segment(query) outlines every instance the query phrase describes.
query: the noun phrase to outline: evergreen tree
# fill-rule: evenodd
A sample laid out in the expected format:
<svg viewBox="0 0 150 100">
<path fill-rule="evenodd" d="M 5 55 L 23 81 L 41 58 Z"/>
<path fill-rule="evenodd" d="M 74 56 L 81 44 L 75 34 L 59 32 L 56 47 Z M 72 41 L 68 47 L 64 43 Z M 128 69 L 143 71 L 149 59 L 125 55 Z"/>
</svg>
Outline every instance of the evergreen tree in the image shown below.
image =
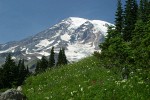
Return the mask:
<svg viewBox="0 0 150 100">
<path fill-rule="evenodd" d="M 143 17 L 144 21 L 145 22 L 149 21 L 149 19 L 150 15 L 149 17 L 150 13 L 150 1 L 148 0 L 143 0 L 143 2 L 144 8 L 143 6 L 144 10 L 144 14 L 143 12 L 144 18 Z"/>
<path fill-rule="evenodd" d="M 134 34 L 133 35 L 132 44 L 131 45 L 133 49 L 139 47 L 137 46 L 141 45 L 142 39 L 143 39 L 145 34 L 144 29 L 145 25 L 144 27 L 144 23 L 140 18 L 140 21 L 139 19 L 135 25 L 135 28 L 133 32 Z"/>
<path fill-rule="evenodd" d="M 121 0 L 118 0 L 117 9 L 116 14 L 115 23 L 116 29 L 119 34 L 118 35 L 120 36 L 122 31 L 123 25 L 123 12 Z"/>
<path fill-rule="evenodd" d="M 116 29 L 115 31 L 113 26 L 112 26 L 108 27 L 108 29 L 107 33 L 108 33 L 106 37 L 105 38 L 105 42 L 100 44 L 99 46 L 102 52 L 107 52 L 108 48 L 111 44 L 111 41 L 110 40 L 115 37 L 116 37 Z"/>
<path fill-rule="evenodd" d="M 54 47 L 52 47 L 51 52 L 49 58 L 49 63 L 48 61 L 49 65 L 48 65 L 51 69 L 51 67 L 55 66 L 55 58 Z"/>
<path fill-rule="evenodd" d="M 57 66 L 64 65 L 68 63 L 67 58 L 65 54 L 65 49 L 63 48 L 61 48 L 58 55 L 58 59 Z"/>
<path fill-rule="evenodd" d="M 138 12 L 138 20 L 142 20 L 143 22 L 145 20 L 144 7 L 144 0 L 140 0 L 140 2 Z"/>
<path fill-rule="evenodd" d="M 27 65 L 26 70 L 26 74 L 27 76 L 30 75 L 29 67 Z"/>
<path fill-rule="evenodd" d="M 62 48 L 62 64 L 66 65 L 68 63 L 67 58 L 65 52 L 65 48 Z"/>
<path fill-rule="evenodd" d="M 42 56 L 42 57 L 40 61 L 39 67 L 41 68 L 39 68 L 40 70 L 41 71 L 45 71 L 48 67 L 48 62 L 45 56 Z"/>
<path fill-rule="evenodd" d="M 138 16 L 139 14 L 138 19 L 144 21 L 142 22 L 147 22 L 148 20 L 149 15 L 148 17 L 149 13 L 150 15 L 150 1 L 146 0 L 140 0 L 139 8 L 138 12 L 139 10 L 138 14 Z"/>
<path fill-rule="evenodd" d="M 146 24 L 142 27 L 143 29 L 143 34 L 142 31 L 141 34 L 144 36 L 139 37 L 141 36 L 138 36 L 139 34 L 135 34 L 138 35 L 135 37 L 135 41 L 132 42 L 135 43 L 133 42 L 138 41 L 140 42 L 135 42 L 137 43 L 136 45 L 136 49 L 134 49 L 134 57 L 136 65 L 136 66 L 140 66 L 139 67 L 147 70 L 147 68 L 150 68 L 149 66 L 150 64 L 150 58 L 149 60 L 150 56 L 150 18 L 147 22 L 147 24 Z M 140 33 L 139 31 L 137 30 L 136 29 L 136 33 L 138 33 L 138 32 Z M 140 28 L 141 28 L 141 26 L 137 26 Z M 140 40 L 138 39 L 140 38 Z"/>
<path fill-rule="evenodd" d="M 3 83 L 5 86 L 3 87 L 6 87 L 11 88 L 13 84 L 16 73 L 15 74 L 16 69 L 16 65 L 13 59 L 12 58 L 11 54 L 7 54 L 9 55 L 7 56 L 5 62 L 2 66 L 3 70 L 3 77 L 4 75 L 3 79 Z"/>
<path fill-rule="evenodd" d="M 4 88 L 4 85 L 3 82 L 4 84 L 3 79 L 4 79 L 3 76 L 4 78 L 3 74 L 3 70 L 4 69 L 0 68 L 0 89 Z"/>
<path fill-rule="evenodd" d="M 38 73 L 39 73 L 41 69 L 40 68 L 40 60 L 38 60 L 36 64 L 36 67 L 35 72 Z"/>
<path fill-rule="evenodd" d="M 131 71 L 135 73 L 138 73 L 136 69 L 142 69 L 142 73 L 137 77 L 139 77 L 143 80 L 149 81 L 149 73 L 150 66 L 149 68 L 150 62 L 150 37 L 150 13 L 146 13 L 150 11 L 150 10 L 146 10 L 150 8 L 150 1 L 146 0 L 142 0 L 140 1 L 140 5 L 138 11 L 137 10 L 138 4 L 137 6 L 136 0 L 127 0 L 126 3 L 125 9 L 123 33 L 123 38 L 116 35 L 118 31 L 117 24 L 116 25 L 116 29 L 115 29 L 111 27 L 108 30 L 108 34 L 105 39 L 105 42 L 101 44 L 100 45 L 101 50 L 101 54 L 99 55 L 100 59 L 102 65 L 108 68 L 114 68 L 116 67 L 115 71 L 119 72 L 122 71 L 122 74 L 123 78 L 128 78 L 130 74 L 130 70 Z M 138 13 L 139 15 L 137 19 L 137 11 Z"/>
<path fill-rule="evenodd" d="M 26 68 L 24 63 L 24 59 L 22 60 L 20 60 L 18 65 L 19 69 L 19 78 L 18 85 L 21 85 L 25 79 L 27 75 L 27 73 Z"/>
<path fill-rule="evenodd" d="M 125 41 L 131 41 L 132 39 L 132 31 L 134 30 L 136 21 L 137 19 L 138 6 L 136 0 L 127 0 L 126 2 L 124 14 L 124 24 L 123 37 Z"/>
<path fill-rule="evenodd" d="M 64 64 L 63 63 L 63 57 L 62 50 L 61 47 L 58 55 L 57 66 Z"/>
</svg>

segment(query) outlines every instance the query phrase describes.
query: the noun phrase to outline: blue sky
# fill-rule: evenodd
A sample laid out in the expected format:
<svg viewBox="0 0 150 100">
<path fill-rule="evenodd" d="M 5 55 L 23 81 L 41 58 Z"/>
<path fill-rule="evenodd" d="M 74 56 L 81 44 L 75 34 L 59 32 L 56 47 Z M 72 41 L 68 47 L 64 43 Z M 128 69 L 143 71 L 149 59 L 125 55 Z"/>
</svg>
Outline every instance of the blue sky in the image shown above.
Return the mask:
<svg viewBox="0 0 150 100">
<path fill-rule="evenodd" d="M 80 17 L 90 19 L 94 19 L 107 21 L 113 23 L 114 21 L 114 16 L 116 9 L 117 0 L 0 0 L 0 43 L 4 43 L 10 41 L 17 41 L 27 37 L 35 34 L 50 27 L 51 26 L 59 22 L 65 18 L 72 17 Z"/>
</svg>

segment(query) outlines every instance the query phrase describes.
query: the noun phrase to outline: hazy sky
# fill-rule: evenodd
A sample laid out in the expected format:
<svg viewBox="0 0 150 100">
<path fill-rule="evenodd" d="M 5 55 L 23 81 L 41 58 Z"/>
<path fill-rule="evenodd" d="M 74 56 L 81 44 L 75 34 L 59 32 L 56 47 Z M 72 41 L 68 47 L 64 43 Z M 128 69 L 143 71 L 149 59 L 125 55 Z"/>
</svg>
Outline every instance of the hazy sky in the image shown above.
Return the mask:
<svg viewBox="0 0 150 100">
<path fill-rule="evenodd" d="M 35 34 L 50 27 L 51 26 L 59 22 L 65 18 L 72 17 L 80 17 L 90 19 L 94 19 L 107 21 L 113 23 L 114 21 L 114 15 L 116 10 L 116 6 L 117 0 L 0 0 L 0 43 L 4 43 L 9 41 L 13 41 L 20 40 L 27 37 Z"/>
</svg>

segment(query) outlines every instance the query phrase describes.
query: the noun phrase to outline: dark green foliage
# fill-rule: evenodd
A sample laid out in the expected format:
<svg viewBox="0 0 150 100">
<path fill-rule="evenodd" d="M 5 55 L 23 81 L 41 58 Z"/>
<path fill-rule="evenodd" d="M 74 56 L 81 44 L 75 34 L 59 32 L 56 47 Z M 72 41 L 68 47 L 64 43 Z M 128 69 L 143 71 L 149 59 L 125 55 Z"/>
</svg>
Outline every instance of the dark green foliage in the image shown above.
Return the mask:
<svg viewBox="0 0 150 100">
<path fill-rule="evenodd" d="M 142 20 L 138 20 L 136 24 L 135 23 L 135 28 L 133 32 L 134 34 L 133 35 L 132 44 L 132 48 L 137 48 L 140 44 L 141 46 L 141 42 L 144 37 L 145 33 L 145 27 L 144 29 L 145 25 L 143 24 L 145 24 Z"/>
<path fill-rule="evenodd" d="M 116 15 L 114 16 L 116 16 L 115 20 L 115 24 L 117 32 L 120 33 L 119 35 L 121 35 L 122 30 L 123 26 L 123 11 L 122 7 L 121 0 L 118 0 L 117 8 Z"/>
<path fill-rule="evenodd" d="M 21 85 L 25 79 L 28 74 L 27 68 L 26 68 L 24 63 L 24 59 L 22 60 L 20 60 L 18 64 L 19 72 L 19 80 L 18 78 L 19 82 L 18 80 L 18 85 Z"/>
<path fill-rule="evenodd" d="M 3 64 L 1 69 L 0 70 L 0 89 L 3 88 L 10 88 L 14 86 L 22 85 L 23 82 L 27 76 L 29 72 L 29 69 L 28 72 L 24 64 L 24 60 L 19 60 L 18 65 L 16 65 L 15 61 L 12 59 L 11 54 L 7 54 L 9 55 L 6 57 L 6 60 L 4 64 Z"/>
<path fill-rule="evenodd" d="M 137 12 L 137 7 L 138 7 L 135 0 L 127 0 L 126 3 L 127 3 L 125 7 L 124 25 L 123 37 L 118 36 L 119 32 L 117 26 L 116 29 L 110 27 L 108 31 L 108 34 L 106 38 L 104 43 L 100 44 L 101 52 L 101 54 L 99 55 L 101 63 L 104 67 L 109 68 L 116 69 L 115 72 L 116 73 L 122 72 L 122 77 L 125 78 L 125 77 L 128 78 L 130 77 L 130 72 L 132 72 L 137 73 L 137 69 L 138 71 L 139 69 L 143 71 L 143 73 L 140 73 L 138 77 L 139 77 L 143 80 L 146 81 L 150 80 L 149 73 L 150 75 L 150 16 L 149 18 L 150 13 L 148 14 L 146 9 L 150 8 L 150 5 L 149 7 L 145 5 L 149 5 L 149 1 L 145 0 L 141 0 L 140 3 L 140 5 L 138 10 Z M 138 18 L 137 19 L 137 14 L 139 14 Z"/>
<path fill-rule="evenodd" d="M 65 49 L 63 47 L 62 50 L 61 48 L 59 52 L 58 59 L 57 66 L 64 65 L 68 63 L 65 53 Z"/>
<path fill-rule="evenodd" d="M 60 49 L 58 56 L 57 66 L 64 64 L 63 63 L 63 58 L 62 49 Z"/>
<path fill-rule="evenodd" d="M 143 20 L 141 21 L 146 22 L 148 21 L 148 17 L 150 16 L 148 16 L 150 13 L 150 1 L 146 0 L 140 0 L 139 9 L 138 16 L 139 20 Z"/>
<path fill-rule="evenodd" d="M 54 47 L 52 47 L 50 57 L 49 55 L 49 59 L 48 62 L 45 56 L 42 56 L 42 59 L 38 61 L 37 62 L 35 71 L 36 73 L 37 74 L 44 71 L 48 68 L 51 68 L 55 66 L 55 58 Z M 65 49 L 63 48 L 61 48 L 59 52 L 56 66 L 59 66 L 67 64 L 68 62 L 67 58 L 65 54 Z"/>
<path fill-rule="evenodd" d="M 63 59 L 63 63 L 65 66 L 68 62 L 65 52 L 65 48 L 62 48 L 62 55 Z"/>
<path fill-rule="evenodd" d="M 124 26 L 123 35 L 123 39 L 126 41 L 131 41 L 132 40 L 132 36 L 133 32 L 132 31 L 134 30 L 136 21 L 137 19 L 138 6 L 136 0 L 127 0 L 126 2 L 124 14 Z"/>
<path fill-rule="evenodd" d="M 44 71 L 48 68 L 48 62 L 46 57 L 44 56 L 42 56 L 40 63 L 40 68 L 43 72 Z"/>
<path fill-rule="evenodd" d="M 36 64 L 36 67 L 35 72 L 38 73 L 39 73 L 41 69 L 40 68 L 40 60 L 38 60 Z"/>
<path fill-rule="evenodd" d="M 148 20 L 146 25 L 145 23 L 143 27 L 142 23 L 140 24 L 141 23 L 136 23 L 138 24 L 137 29 L 134 30 L 136 34 L 135 35 L 133 40 L 132 47 L 134 50 L 134 58 L 137 65 L 138 66 L 144 68 L 150 68 L 150 18 L 149 21 Z M 135 48 L 137 49 L 134 49 Z"/>
<path fill-rule="evenodd" d="M 28 76 L 31 74 L 29 70 L 29 67 L 27 65 L 26 70 L 27 77 Z"/>
<path fill-rule="evenodd" d="M 52 47 L 51 52 L 49 58 L 48 64 L 49 68 L 56 66 L 55 65 L 55 58 L 54 47 Z"/>
<path fill-rule="evenodd" d="M 14 73 L 16 70 L 16 65 L 14 61 L 11 56 L 11 54 L 8 54 L 8 56 L 6 58 L 5 64 L 2 65 L 3 71 L 3 77 L 4 75 L 3 81 L 3 85 L 4 83 L 6 87 L 12 87 L 14 79 L 16 73 Z"/>
<path fill-rule="evenodd" d="M 41 60 L 37 61 L 35 72 L 38 73 L 45 71 L 48 67 L 48 62 L 46 57 L 44 56 L 42 56 Z"/>
<path fill-rule="evenodd" d="M 3 70 L 4 69 L 0 68 L 0 89 L 3 88 L 4 88 L 4 84 L 3 79 L 4 79 Z"/>
<path fill-rule="evenodd" d="M 107 31 L 108 34 L 105 39 L 105 42 L 101 44 L 100 43 L 100 48 L 102 51 L 103 52 L 107 51 L 109 46 L 111 45 L 111 41 L 110 41 L 114 36 L 115 38 L 116 32 L 113 28 L 115 27 L 111 26 L 109 27 L 108 28 L 108 33 Z"/>
</svg>

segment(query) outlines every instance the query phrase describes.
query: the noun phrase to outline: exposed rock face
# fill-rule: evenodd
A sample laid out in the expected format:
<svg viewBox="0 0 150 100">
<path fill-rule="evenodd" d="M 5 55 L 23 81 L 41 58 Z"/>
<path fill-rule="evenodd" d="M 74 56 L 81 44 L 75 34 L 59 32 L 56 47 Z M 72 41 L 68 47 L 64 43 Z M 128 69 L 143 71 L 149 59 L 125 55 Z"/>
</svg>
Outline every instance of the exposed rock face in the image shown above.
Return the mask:
<svg viewBox="0 0 150 100">
<path fill-rule="evenodd" d="M 5 92 L 0 94 L 0 100 L 27 100 L 26 96 L 22 93 L 19 91 L 15 89 L 10 89 L 6 91 Z"/>
</svg>

